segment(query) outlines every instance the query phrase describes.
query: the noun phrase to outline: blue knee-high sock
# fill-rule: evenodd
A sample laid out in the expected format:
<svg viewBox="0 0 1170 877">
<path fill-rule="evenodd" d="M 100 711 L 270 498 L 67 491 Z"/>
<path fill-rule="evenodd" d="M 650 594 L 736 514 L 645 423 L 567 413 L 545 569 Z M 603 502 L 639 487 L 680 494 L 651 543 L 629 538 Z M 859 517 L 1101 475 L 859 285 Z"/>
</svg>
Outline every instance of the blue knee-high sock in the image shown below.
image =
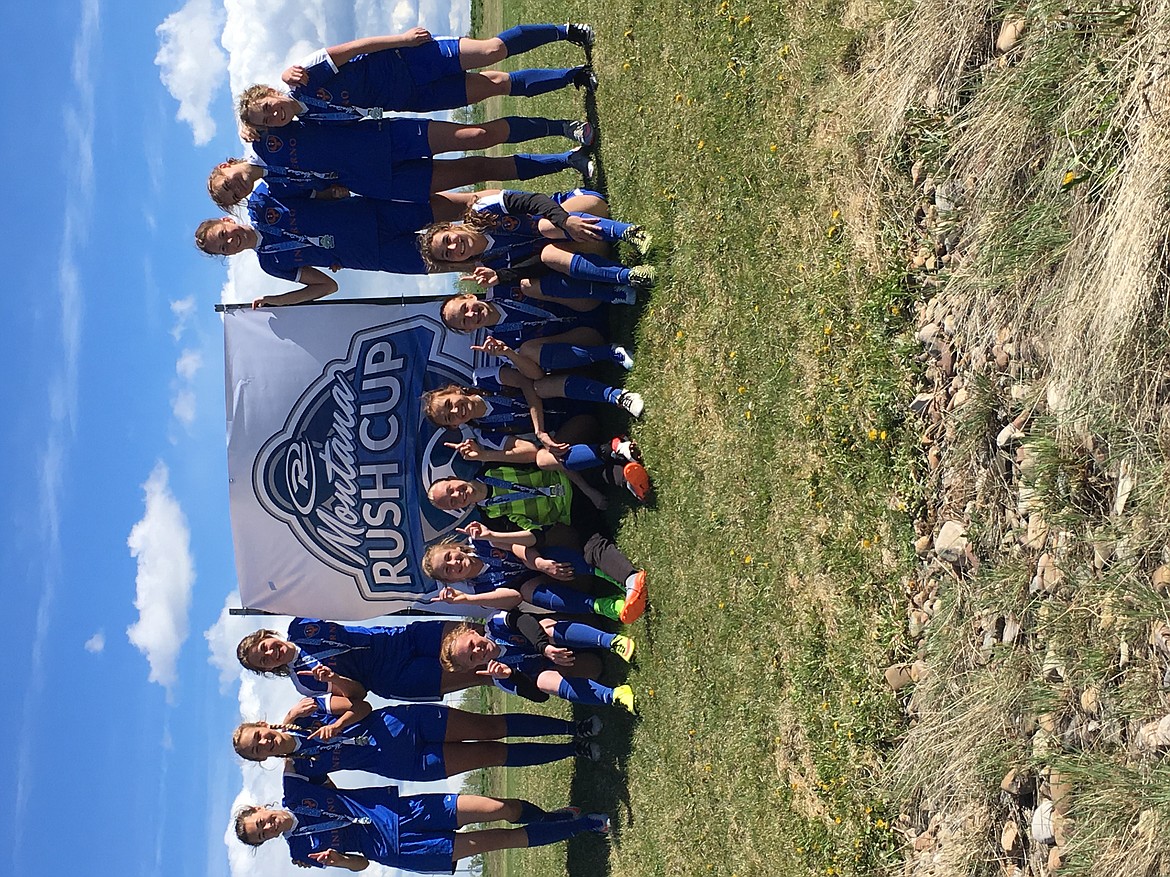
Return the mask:
<svg viewBox="0 0 1170 877">
<path fill-rule="evenodd" d="M 596 824 L 595 820 L 585 817 L 581 817 L 572 820 L 544 822 L 531 824 L 525 826 L 529 847 L 548 845 L 562 841 L 581 833 L 591 830 Z"/>
<path fill-rule="evenodd" d="M 581 280 L 615 284 L 625 284 L 629 282 L 630 270 L 623 265 L 593 254 L 575 253 L 570 261 L 569 276 Z"/>
<path fill-rule="evenodd" d="M 555 135 L 562 135 L 564 130 L 564 122 L 540 117 L 528 117 L 512 116 L 502 119 L 509 124 L 509 132 L 505 143 L 518 143 Z"/>
<path fill-rule="evenodd" d="M 538 360 L 541 367 L 547 371 L 564 370 L 615 359 L 612 346 L 607 345 L 585 346 L 546 343 L 541 346 Z"/>
<path fill-rule="evenodd" d="M 604 283 L 594 283 L 573 278 L 563 274 L 550 274 L 542 277 L 540 281 L 542 294 L 548 297 L 571 299 L 586 298 L 597 299 L 608 303 L 625 304 L 633 304 L 636 300 L 636 293 L 631 287 Z"/>
<path fill-rule="evenodd" d="M 566 25 L 540 24 L 519 24 L 497 35 L 504 44 L 509 56 L 523 53 L 555 41 L 567 39 L 568 31 Z"/>
<path fill-rule="evenodd" d="M 521 810 L 520 815 L 514 820 L 510 820 L 515 824 L 519 824 L 523 825 L 544 820 L 548 814 L 544 809 L 526 800 L 519 799 Z"/>
<path fill-rule="evenodd" d="M 506 736 L 511 737 L 525 737 L 567 735 L 574 735 L 576 731 L 576 724 L 570 721 L 543 715 L 517 714 L 505 714 Z"/>
<path fill-rule="evenodd" d="M 569 168 L 568 160 L 570 152 L 542 154 L 523 153 L 514 155 L 517 180 L 525 180 L 565 170 Z"/>
<path fill-rule="evenodd" d="M 574 215 L 595 220 L 595 227 L 601 234 L 602 239 L 609 242 L 615 242 L 621 240 L 624 233 L 636 225 L 580 212 L 574 212 Z"/>
<path fill-rule="evenodd" d="M 579 622 L 558 622 L 553 625 L 552 640 L 555 645 L 584 648 L 595 648 L 608 650 L 614 641 L 614 634 L 609 633 Z"/>
<path fill-rule="evenodd" d="M 622 392 L 621 389 L 607 386 L 598 381 L 574 375 L 567 375 L 564 381 L 564 398 L 601 403 L 617 404 Z"/>
<path fill-rule="evenodd" d="M 507 751 L 504 765 L 510 767 L 540 765 L 572 757 L 575 753 L 575 743 L 512 743 L 507 745 Z"/>
<path fill-rule="evenodd" d="M 509 73 L 510 91 L 511 96 L 533 97 L 560 89 L 572 84 L 577 73 L 584 68 L 577 67 L 573 68 L 543 69 L 528 69 L 516 71 Z"/>
<path fill-rule="evenodd" d="M 593 598 L 583 592 L 570 588 L 545 585 L 535 587 L 530 601 L 533 605 L 556 612 L 566 612 L 580 614 L 588 614 L 594 611 Z"/>
<path fill-rule="evenodd" d="M 578 678 L 563 678 L 558 686 L 557 695 L 570 702 L 589 705 L 607 705 L 613 702 L 613 690 L 593 680 Z"/>
<path fill-rule="evenodd" d="M 562 467 L 569 471 L 581 471 L 601 466 L 605 461 L 599 453 L 597 448 L 587 445 L 577 444 L 571 446 L 569 451 L 561 460 Z"/>
</svg>

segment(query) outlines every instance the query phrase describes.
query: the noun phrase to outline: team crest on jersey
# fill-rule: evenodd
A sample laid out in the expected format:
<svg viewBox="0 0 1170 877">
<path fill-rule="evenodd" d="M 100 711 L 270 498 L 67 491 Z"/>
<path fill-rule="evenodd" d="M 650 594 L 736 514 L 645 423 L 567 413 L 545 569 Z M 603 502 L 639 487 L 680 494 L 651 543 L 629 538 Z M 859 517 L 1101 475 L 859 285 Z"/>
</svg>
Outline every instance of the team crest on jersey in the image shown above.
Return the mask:
<svg viewBox="0 0 1170 877">
<path fill-rule="evenodd" d="M 283 148 L 283 141 L 275 135 L 271 134 L 266 136 L 264 141 L 266 150 L 272 153 L 277 152 Z"/>
<path fill-rule="evenodd" d="M 319 99 L 327 102 L 332 101 L 332 94 L 327 89 L 323 88 L 318 88 L 316 92 L 316 97 Z"/>
<path fill-rule="evenodd" d="M 425 494 L 433 480 L 469 473 L 470 466 L 443 443 L 454 438 L 449 431 L 432 425 L 421 415 L 420 393 L 451 383 L 469 383 L 468 365 L 442 350 L 443 326 L 431 316 L 419 316 L 364 330 L 352 336 L 346 357 L 328 363 L 295 403 L 282 429 L 267 439 L 253 462 L 252 485 L 262 509 L 287 525 L 297 540 L 322 563 L 354 580 L 365 600 L 396 599 L 433 590 L 433 584 L 421 571 L 420 557 L 427 543 L 451 532 L 469 513 L 455 517 L 432 506 Z"/>
<path fill-rule="evenodd" d="M 265 220 L 266 224 L 271 226 L 277 224 L 281 217 L 280 211 L 272 206 L 265 209 Z"/>
<path fill-rule="evenodd" d="M 318 809 L 318 803 L 316 799 L 310 798 L 303 798 L 301 804 L 302 807 L 312 809 Z"/>
<path fill-rule="evenodd" d="M 320 631 L 319 625 L 314 624 L 309 624 L 304 626 L 303 630 L 306 637 L 311 638 L 315 638 Z"/>
<path fill-rule="evenodd" d="M 516 217 L 508 215 L 503 215 L 498 218 L 497 223 L 497 227 L 502 230 L 510 232 L 516 230 L 519 226 L 519 219 Z"/>
</svg>

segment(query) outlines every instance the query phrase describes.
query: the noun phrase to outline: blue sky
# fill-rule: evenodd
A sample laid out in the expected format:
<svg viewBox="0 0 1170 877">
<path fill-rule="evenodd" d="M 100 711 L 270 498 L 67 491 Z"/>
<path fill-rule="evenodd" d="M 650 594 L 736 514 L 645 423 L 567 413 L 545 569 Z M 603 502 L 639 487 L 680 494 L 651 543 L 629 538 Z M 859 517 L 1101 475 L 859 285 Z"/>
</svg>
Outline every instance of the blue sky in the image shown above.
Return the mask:
<svg viewBox="0 0 1170 877">
<path fill-rule="evenodd" d="M 266 292 L 252 265 L 227 265 L 200 255 L 190 242 L 197 221 L 215 214 L 204 187 L 213 164 L 238 152 L 229 95 L 253 81 L 275 79 L 283 67 L 310 49 L 371 33 L 398 32 L 420 22 L 437 33 L 466 32 L 467 3 L 367 0 L 232 0 L 230 14 L 221 0 L 48 2 L 13 4 L 7 11 L 16 94 L 0 137 L 0 154 L 10 170 L 11 201 L 33 217 L 20 225 L 10 217 L 0 248 L 8 274 L 3 340 L 10 380 L 1 391 L 8 415 L 1 433 L 8 469 L 2 541 L 9 629 L 5 638 L 10 677 L 15 680 L 13 753 L 0 768 L 9 817 L 0 830 L 0 873 L 20 874 L 221 875 L 232 873 L 223 832 L 240 787 L 273 788 L 276 772 L 242 774 L 228 738 L 241 713 L 273 715 L 293 701 L 291 686 L 240 680 L 229 652 L 240 635 L 257 625 L 223 615 L 236 601 L 227 505 L 221 324 L 213 304 Z M 254 859 L 234 853 L 237 874 L 294 874 L 283 848 Z M 387 279 L 373 276 L 342 281 L 346 294 L 387 291 Z M 417 282 L 406 279 L 392 289 L 409 293 Z"/>
</svg>

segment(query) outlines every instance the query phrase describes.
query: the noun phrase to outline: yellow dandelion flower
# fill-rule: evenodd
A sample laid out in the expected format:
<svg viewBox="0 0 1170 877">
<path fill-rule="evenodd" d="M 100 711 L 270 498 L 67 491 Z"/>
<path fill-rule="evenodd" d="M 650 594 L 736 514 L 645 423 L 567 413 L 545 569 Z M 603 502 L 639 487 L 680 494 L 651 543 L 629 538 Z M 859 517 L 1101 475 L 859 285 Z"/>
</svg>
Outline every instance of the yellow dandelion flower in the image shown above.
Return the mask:
<svg viewBox="0 0 1170 877">
<path fill-rule="evenodd" d="M 829 336 L 833 334 L 833 328 L 831 323 L 826 325 L 825 324 L 823 331 L 824 335 Z"/>
<path fill-rule="evenodd" d="M 683 338 L 684 334 L 682 330 L 678 330 L 676 333 L 676 340 L 680 340 Z"/>
<path fill-rule="evenodd" d="M 674 98 L 675 102 L 682 102 L 684 99 L 684 95 L 681 93 L 676 93 L 675 97 Z"/>
<path fill-rule="evenodd" d="M 742 17 L 739 22 L 739 26 L 742 27 L 749 25 L 752 20 L 751 14 L 747 14 Z"/>
<path fill-rule="evenodd" d="M 703 139 L 699 139 L 697 143 L 697 150 L 701 150 L 703 149 L 705 145 L 705 141 Z"/>
<path fill-rule="evenodd" d="M 753 561 L 753 556 L 749 554 L 744 556 L 743 561 L 744 565 L 750 565 Z"/>
<path fill-rule="evenodd" d="M 742 386 L 741 386 L 737 388 L 737 392 L 740 394 L 744 394 L 746 392 L 746 388 Z"/>
<path fill-rule="evenodd" d="M 868 438 L 871 442 L 876 440 L 878 436 L 878 431 L 872 427 L 868 432 Z"/>
<path fill-rule="evenodd" d="M 883 430 L 879 432 L 879 439 L 883 441 L 887 440 L 887 432 Z"/>
<path fill-rule="evenodd" d="M 841 824 L 842 820 L 840 816 L 836 816 L 834 820 L 835 824 Z"/>
<path fill-rule="evenodd" d="M 622 68 L 624 70 L 630 70 L 632 66 L 630 62 L 629 63 L 628 61 L 623 63 Z"/>
<path fill-rule="evenodd" d="M 1077 178 L 1077 174 L 1073 171 L 1067 171 L 1062 180 L 1062 186 L 1068 186 Z"/>
</svg>

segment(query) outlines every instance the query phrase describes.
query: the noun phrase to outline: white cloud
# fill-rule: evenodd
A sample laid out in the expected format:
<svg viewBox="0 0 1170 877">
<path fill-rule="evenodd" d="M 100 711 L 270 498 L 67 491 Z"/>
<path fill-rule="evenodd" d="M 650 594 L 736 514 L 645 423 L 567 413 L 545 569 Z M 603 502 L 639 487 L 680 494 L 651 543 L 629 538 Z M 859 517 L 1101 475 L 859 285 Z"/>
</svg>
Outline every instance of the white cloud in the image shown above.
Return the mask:
<svg viewBox="0 0 1170 877">
<path fill-rule="evenodd" d="M 98 654 L 104 651 L 106 642 L 104 632 L 105 631 L 99 630 L 83 643 L 85 650 L 93 654 Z"/>
<path fill-rule="evenodd" d="M 167 17 L 155 30 L 161 42 L 155 59 L 163 84 L 179 103 L 177 118 L 191 126 L 196 146 L 208 143 L 216 133 L 216 124 L 210 113 L 212 101 L 224 81 L 227 67 L 227 58 L 217 43 L 225 18 L 223 7 L 212 0 L 189 0 L 180 10 Z"/>
<path fill-rule="evenodd" d="M 195 572 L 190 550 L 190 532 L 181 506 L 169 490 L 167 466 L 159 462 L 144 485 L 145 511 L 143 518 L 134 525 L 128 538 L 131 555 L 138 560 L 135 607 L 139 610 L 139 619 L 127 629 L 128 638 L 147 658 L 150 665 L 150 679 L 167 689 L 168 699 L 172 699 L 177 681 L 177 657 L 188 632 L 188 612 Z"/>
<path fill-rule="evenodd" d="M 172 338 L 177 341 L 181 338 L 190 320 L 194 316 L 196 304 L 194 295 L 171 302 L 170 306 L 175 322 L 171 330 Z"/>
<path fill-rule="evenodd" d="M 203 365 L 203 357 L 199 350 L 192 349 L 184 349 L 181 354 L 176 364 L 176 371 L 179 376 L 188 382 L 193 379 L 198 371 Z"/>
</svg>

